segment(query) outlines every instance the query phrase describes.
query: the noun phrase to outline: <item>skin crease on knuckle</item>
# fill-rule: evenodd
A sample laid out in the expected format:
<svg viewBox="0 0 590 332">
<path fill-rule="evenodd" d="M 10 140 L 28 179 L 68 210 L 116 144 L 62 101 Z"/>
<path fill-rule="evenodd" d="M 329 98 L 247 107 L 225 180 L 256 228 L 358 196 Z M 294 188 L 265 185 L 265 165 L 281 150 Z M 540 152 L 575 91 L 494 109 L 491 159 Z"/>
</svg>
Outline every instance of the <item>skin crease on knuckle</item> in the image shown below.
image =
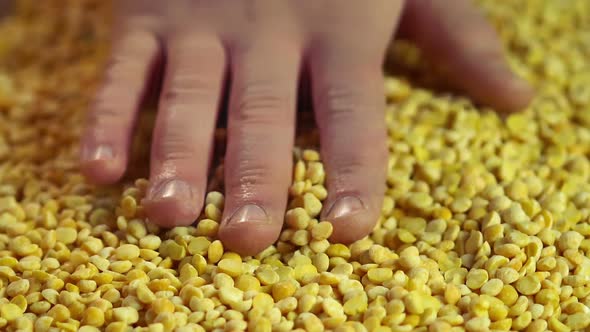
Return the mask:
<svg viewBox="0 0 590 332">
<path fill-rule="evenodd" d="M 210 82 L 220 81 L 206 75 L 202 79 L 191 74 L 179 74 L 172 76 L 170 82 L 160 97 L 160 109 L 166 109 L 165 116 L 158 119 L 158 137 L 163 137 L 158 141 L 159 147 L 153 151 L 155 159 L 171 166 L 177 161 L 188 161 L 196 159 L 202 159 L 202 147 L 197 148 L 197 142 L 203 141 L 206 130 L 205 125 L 199 123 L 195 129 L 195 122 L 186 119 L 195 119 L 195 107 L 209 108 L 213 109 L 217 106 L 215 102 L 219 86 Z M 211 150 L 207 146 L 205 150 Z"/>
<path fill-rule="evenodd" d="M 118 87 L 109 82 L 110 79 L 97 95 L 87 115 L 86 124 L 88 137 L 97 141 L 110 140 L 112 133 L 125 128 L 121 128 L 122 124 L 125 127 L 129 121 L 129 113 L 120 111 L 121 106 L 128 107 L 134 104 L 134 100 L 118 89 Z M 139 78 L 131 79 L 122 77 L 118 83 L 125 82 L 136 82 Z M 118 73 L 109 75 L 113 77 L 125 76 Z"/>
<path fill-rule="evenodd" d="M 268 141 L 268 131 L 275 133 L 293 131 L 293 129 L 285 126 L 289 112 L 280 110 L 285 110 L 291 102 L 280 96 L 280 93 L 271 92 L 264 88 L 246 88 L 243 97 L 239 97 L 235 111 L 230 116 L 230 123 L 227 129 L 233 133 L 232 138 L 239 142 L 240 151 L 235 151 L 237 161 L 230 164 L 235 166 L 235 174 L 240 176 L 229 176 L 239 182 L 235 187 L 240 188 L 239 192 L 242 199 L 247 200 L 258 193 L 247 187 L 257 184 L 263 184 L 268 181 L 264 179 L 276 173 L 272 171 L 275 167 L 276 161 L 269 165 L 260 164 L 260 161 L 253 160 L 256 156 L 260 156 L 262 151 L 275 152 L 276 148 L 272 141 Z M 233 188 L 231 182 L 228 187 Z M 269 116 L 270 112 L 274 116 Z"/>
<path fill-rule="evenodd" d="M 199 156 L 198 151 L 194 146 L 192 136 L 188 136 L 179 132 L 186 130 L 190 130 L 190 128 L 183 128 L 187 126 L 176 125 L 173 130 L 168 130 L 165 135 L 165 139 L 161 139 L 160 147 L 155 152 L 155 157 L 170 168 L 177 164 L 185 161 L 189 161 Z"/>
<path fill-rule="evenodd" d="M 283 4 L 263 1 L 246 1 L 238 5 L 231 1 L 208 2 L 184 0 L 173 6 L 163 5 L 155 1 L 124 1 L 124 11 L 121 20 L 144 21 L 145 26 L 156 27 L 158 36 L 166 41 L 177 26 L 191 26 L 208 34 L 222 43 L 229 59 L 233 57 L 230 45 L 235 40 L 241 41 L 263 31 L 288 31 L 283 38 L 296 40 L 296 31 L 303 31 L 304 42 L 314 41 L 301 51 L 303 57 L 312 55 L 318 41 L 325 42 L 324 48 L 330 49 L 333 54 L 337 55 L 348 50 L 363 49 L 355 63 L 372 62 L 367 55 L 366 49 L 381 50 L 381 44 L 386 45 L 401 13 L 404 1 L 382 2 L 383 10 L 370 12 L 364 4 L 350 2 L 347 6 L 335 5 L 327 0 L 320 3 L 304 2 L 291 2 Z M 369 164 L 345 162 L 340 158 L 333 158 L 334 162 L 328 162 L 328 173 L 340 169 L 344 179 L 354 177 L 359 183 L 355 189 L 346 180 L 331 180 L 330 197 L 353 192 L 365 195 L 370 211 L 369 216 L 379 209 L 377 202 L 382 195 L 381 188 L 377 188 L 386 174 L 375 163 L 386 163 L 381 151 L 366 155 Z M 382 119 L 366 110 L 377 106 L 354 103 L 347 95 L 355 95 L 357 87 L 359 91 L 371 89 L 371 85 L 352 85 L 355 89 L 344 86 L 325 90 L 326 99 L 320 103 L 329 103 L 328 108 L 335 110 L 329 117 L 333 127 L 343 125 L 342 132 L 365 131 L 342 119 L 352 116 L 361 119 L 363 123 L 383 123 Z M 266 116 L 271 113 L 255 110 L 280 109 L 290 102 L 281 95 L 268 93 L 267 89 L 276 82 L 271 81 L 253 85 L 249 91 L 237 92 L 243 95 L 237 107 L 242 110 L 237 117 L 238 126 L 252 121 L 267 126 L 277 125 L 276 119 Z M 269 175 L 252 169 L 256 162 L 245 161 L 244 157 L 235 157 L 233 161 L 244 164 L 232 168 L 247 175 L 238 186 L 241 199 L 265 194 L 250 192 L 258 189 L 250 183 L 261 181 L 260 177 Z M 186 99 L 190 103 L 189 92 L 177 87 L 163 95 L 163 102 L 168 103 L 173 99 Z M 204 95 L 210 92 L 206 82 L 201 77 L 181 76 L 181 79 L 203 87 L 193 93 Z M 173 159 L 184 158 L 181 145 L 195 143 L 172 139 L 171 148 Z M 259 134 L 246 138 L 242 132 L 233 140 L 269 140 L 263 135 Z M 364 188 L 352 173 L 372 172 L 367 177 Z M 337 135 L 323 123 L 319 128 L 323 136 Z M 120 80 L 125 76 L 120 73 L 112 76 L 111 81 Z M 338 148 L 322 149 L 324 158 L 332 158 L 325 153 Z M 364 144 L 372 150 L 376 150 L 374 141 Z M 331 139 L 346 142 L 347 138 L 333 137 Z M 325 66 L 335 66 L 335 62 L 325 62 Z M 275 55 L 271 51 L 268 55 L 270 62 Z M 377 135 L 372 139 L 380 141 L 384 138 Z M 281 112 L 273 112 L 273 116 L 280 116 Z M 278 183 L 288 183 L 288 177 Z M 168 52 L 183 52 L 180 50 L 168 50 Z M 229 131 L 238 129 L 230 125 Z M 257 149 L 263 149 L 265 145 L 258 145 Z M 352 68 L 340 68 L 346 72 Z M 212 106 L 210 112 L 217 112 Z M 279 179 L 271 178 L 274 183 Z M 257 61 L 264 63 L 264 58 Z M 271 19 L 278 17 L 282 20 Z"/>
<path fill-rule="evenodd" d="M 230 248 L 243 253 L 253 254 L 265 248 L 277 239 L 281 228 L 279 221 L 286 205 L 287 197 L 276 196 L 276 191 L 285 192 L 288 187 L 289 171 L 292 166 L 290 161 L 285 165 L 284 161 L 289 160 L 290 155 L 272 147 L 272 144 L 264 143 L 267 139 L 264 134 L 250 134 L 241 143 L 244 149 L 238 152 L 234 152 L 228 161 L 228 167 L 226 175 L 226 206 L 224 210 L 224 216 L 219 232 L 219 236 Z M 255 206 L 262 209 L 266 217 L 257 216 L 248 223 L 233 221 L 245 206 Z M 264 151 L 273 156 L 271 160 L 259 157 L 259 152 L 253 152 L 248 150 Z M 245 241 L 243 237 L 256 238 L 256 241 Z"/>
<path fill-rule="evenodd" d="M 248 130 L 246 126 L 241 126 L 235 129 L 235 139 L 240 141 L 239 147 L 239 151 L 235 151 L 231 157 L 231 171 L 226 176 L 226 188 L 227 194 L 232 195 L 236 202 L 245 202 L 254 200 L 258 197 L 262 197 L 269 196 L 264 193 L 259 190 L 263 188 L 268 189 L 275 185 L 281 185 L 288 186 L 288 174 L 278 174 L 277 170 L 281 170 L 281 160 L 277 160 L 279 156 L 288 156 L 288 153 L 283 153 L 275 148 L 265 132 L 258 130 Z M 260 150 L 274 157 L 270 160 L 266 158 L 263 162 L 255 157 L 260 157 Z"/>
<path fill-rule="evenodd" d="M 262 126 L 266 125 L 275 126 L 285 123 L 285 119 L 280 117 L 289 113 L 283 111 L 292 103 L 285 94 L 278 89 L 272 86 L 273 80 L 268 82 L 246 82 L 241 91 L 237 92 L 234 121 L 238 122 L 237 126 L 254 127 Z M 269 117 L 269 113 L 274 115 Z"/>
</svg>

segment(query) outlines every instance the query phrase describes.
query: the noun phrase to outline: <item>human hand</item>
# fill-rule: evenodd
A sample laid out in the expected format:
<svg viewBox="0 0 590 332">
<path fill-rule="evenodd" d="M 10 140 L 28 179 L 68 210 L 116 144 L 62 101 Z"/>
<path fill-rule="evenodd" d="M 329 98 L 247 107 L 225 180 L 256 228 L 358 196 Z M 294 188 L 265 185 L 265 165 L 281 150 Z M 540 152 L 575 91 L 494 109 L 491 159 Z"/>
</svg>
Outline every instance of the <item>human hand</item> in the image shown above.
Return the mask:
<svg viewBox="0 0 590 332">
<path fill-rule="evenodd" d="M 126 169 L 134 122 L 142 101 L 158 67 L 164 64 L 165 71 L 151 150 L 150 187 L 144 205 L 150 220 L 162 226 L 189 225 L 197 218 L 203 204 L 216 120 L 225 81 L 231 75 L 225 167 L 225 205 L 219 236 L 227 248 L 245 254 L 255 254 L 275 241 L 281 230 L 291 175 L 298 81 L 303 70 L 309 70 L 316 118 L 320 132 L 322 157 L 327 170 L 329 195 L 321 219 L 334 223 L 333 241 L 350 242 L 368 235 L 377 220 L 385 187 L 387 155 L 383 89 L 382 64 L 386 48 L 397 27 L 418 44 L 432 61 L 445 67 L 452 81 L 478 101 L 508 112 L 526 106 L 533 93 L 530 87 L 512 73 L 504 62 L 501 46 L 493 30 L 468 0 L 376 0 L 372 1 L 302 0 L 199 1 L 195 0 L 117 0 L 116 40 L 104 82 L 92 106 L 82 142 L 82 171 L 95 183 L 111 183 L 119 181 Z"/>
</svg>

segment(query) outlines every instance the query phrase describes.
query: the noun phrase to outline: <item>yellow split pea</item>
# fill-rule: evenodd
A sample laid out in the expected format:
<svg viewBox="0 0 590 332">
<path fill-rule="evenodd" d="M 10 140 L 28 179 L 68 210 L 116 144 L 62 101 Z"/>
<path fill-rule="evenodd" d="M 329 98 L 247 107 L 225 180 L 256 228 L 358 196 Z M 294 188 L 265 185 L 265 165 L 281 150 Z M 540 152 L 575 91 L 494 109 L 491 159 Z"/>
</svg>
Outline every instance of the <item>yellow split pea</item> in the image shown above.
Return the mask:
<svg viewBox="0 0 590 332">
<path fill-rule="evenodd" d="M 217 237 L 224 204 L 223 164 L 216 164 L 198 225 L 163 230 L 148 222 L 141 202 L 150 183 L 142 178 L 122 187 L 97 188 L 86 183 L 76 168 L 79 136 L 86 109 L 102 76 L 104 57 L 108 53 L 107 4 L 96 0 L 65 0 L 57 12 L 51 2 L 20 2 L 15 15 L 0 24 L 0 179 L 0 329 L 8 331 L 182 331 L 341 331 L 584 331 L 589 329 L 590 217 L 590 115 L 590 62 L 586 32 L 590 30 L 590 3 L 586 1 L 476 1 L 498 29 L 513 70 L 536 86 L 538 96 L 524 112 L 507 115 L 505 121 L 493 112 L 458 95 L 419 88 L 414 77 L 388 76 L 385 81 L 388 144 L 387 187 L 375 228 L 370 235 L 352 244 L 331 243 L 333 224 L 320 218 L 328 192 L 325 182 L 327 175 L 314 133 L 298 136 L 294 166 L 284 227 L 276 243 L 255 256 L 243 257 L 226 250 Z M 430 80 L 431 69 L 412 45 L 397 40 L 390 51 L 400 66 Z M 141 112 L 148 118 L 138 120 L 137 142 L 149 141 L 149 112 Z M 130 166 L 141 166 L 149 153 L 145 144 L 136 144 Z"/>
</svg>

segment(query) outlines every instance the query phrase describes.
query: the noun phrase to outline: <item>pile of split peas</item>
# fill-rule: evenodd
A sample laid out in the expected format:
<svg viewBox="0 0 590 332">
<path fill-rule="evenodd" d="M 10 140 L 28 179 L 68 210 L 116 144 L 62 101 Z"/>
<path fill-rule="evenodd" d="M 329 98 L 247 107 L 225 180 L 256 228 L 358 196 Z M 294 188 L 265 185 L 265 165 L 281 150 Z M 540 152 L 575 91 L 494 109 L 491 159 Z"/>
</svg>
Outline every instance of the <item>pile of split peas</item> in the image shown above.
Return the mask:
<svg viewBox="0 0 590 332">
<path fill-rule="evenodd" d="M 388 187 L 378 223 L 370 236 L 348 246 L 327 241 L 333 225 L 318 219 L 326 194 L 324 169 L 313 136 L 299 139 L 285 227 L 277 243 L 252 258 L 226 251 L 216 235 L 224 204 L 221 164 L 215 174 L 200 221 L 195 226 L 161 230 L 146 221 L 140 203 L 148 183 L 143 179 L 131 178 L 130 185 L 111 188 L 97 188 L 86 183 L 77 168 L 78 139 L 86 105 L 98 81 L 108 49 L 107 3 L 99 0 L 50 0 L 46 1 L 21 1 L 17 13 L 0 24 L 0 329 L 6 331 L 178 331 L 429 331 L 590 331 L 590 2 L 586 0 L 534 0 L 506 1 L 484 0 L 479 2 L 499 30 L 513 68 L 535 86 L 539 95 L 525 112 L 501 118 L 496 113 L 471 103 L 468 99 L 439 90 L 428 90 L 411 76 L 390 76 L 386 81 L 389 140 Z M 391 51 L 418 75 L 426 65 L 411 46 L 398 42 Z M 136 154 L 139 161 L 147 153 L 139 147 Z"/>
</svg>

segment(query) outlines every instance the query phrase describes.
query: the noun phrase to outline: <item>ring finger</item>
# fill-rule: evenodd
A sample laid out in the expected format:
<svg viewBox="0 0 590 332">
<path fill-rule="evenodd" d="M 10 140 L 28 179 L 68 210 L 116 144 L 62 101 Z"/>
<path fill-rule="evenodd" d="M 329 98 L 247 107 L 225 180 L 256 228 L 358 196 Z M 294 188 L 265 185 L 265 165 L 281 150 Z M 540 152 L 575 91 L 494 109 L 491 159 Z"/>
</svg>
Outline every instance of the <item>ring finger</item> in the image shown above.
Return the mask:
<svg viewBox="0 0 590 332">
<path fill-rule="evenodd" d="M 295 43 L 287 40 L 270 38 L 253 42 L 246 48 L 238 49 L 233 52 L 232 79 L 228 127 L 228 144 L 226 152 L 226 203 L 219 235 L 226 246 L 235 251 L 245 254 L 254 254 L 265 248 L 278 238 L 282 225 L 292 164 L 292 151 L 294 136 L 296 98 L 300 65 L 300 51 Z"/>
</svg>

